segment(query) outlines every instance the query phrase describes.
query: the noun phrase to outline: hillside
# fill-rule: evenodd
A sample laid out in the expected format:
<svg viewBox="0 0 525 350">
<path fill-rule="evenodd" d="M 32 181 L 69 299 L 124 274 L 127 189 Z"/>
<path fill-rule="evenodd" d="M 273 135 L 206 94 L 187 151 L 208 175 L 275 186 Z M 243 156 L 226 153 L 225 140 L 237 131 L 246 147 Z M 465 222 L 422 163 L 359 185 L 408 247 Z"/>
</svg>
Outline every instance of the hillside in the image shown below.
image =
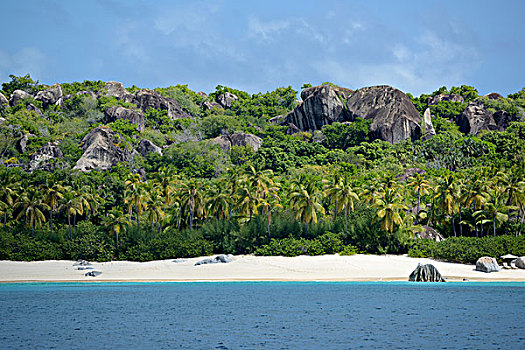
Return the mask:
<svg viewBox="0 0 525 350">
<path fill-rule="evenodd" d="M 2 217 L 0 259 L 52 259 L 67 258 L 144 260 L 209 254 L 213 252 L 297 255 L 341 252 L 404 253 L 413 247 L 413 237 L 487 236 L 520 235 L 524 230 L 525 182 L 525 89 L 505 97 L 495 93 L 482 96 L 471 86 L 443 88 L 418 98 L 389 86 L 362 87 L 355 91 L 328 83 L 318 86 L 304 85 L 300 95 L 290 87 L 281 87 L 270 92 L 254 94 L 219 85 L 213 93 L 193 92 L 184 84 L 150 90 L 114 82 L 90 81 L 42 85 L 28 75 L 3 83 L 0 93 L 0 213 Z"/>
</svg>

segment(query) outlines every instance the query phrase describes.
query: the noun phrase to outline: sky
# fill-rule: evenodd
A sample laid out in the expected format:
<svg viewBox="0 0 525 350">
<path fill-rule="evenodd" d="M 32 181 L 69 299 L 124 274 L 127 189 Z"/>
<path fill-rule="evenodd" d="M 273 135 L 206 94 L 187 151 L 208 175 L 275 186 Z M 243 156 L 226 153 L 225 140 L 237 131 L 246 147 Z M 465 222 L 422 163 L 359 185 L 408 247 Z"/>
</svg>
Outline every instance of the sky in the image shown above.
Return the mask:
<svg viewBox="0 0 525 350">
<path fill-rule="evenodd" d="M 21 75 L 30 74 L 32 78 L 46 84 L 88 80 L 119 81 L 126 86 L 136 85 L 142 88 L 163 87 L 186 83 L 194 91 L 214 92 L 216 85 L 223 85 L 253 93 L 271 91 L 282 86 L 291 86 L 297 91 L 305 83 L 316 85 L 328 81 L 344 87 L 355 89 L 367 86 L 387 84 L 413 94 L 430 93 L 442 86 L 472 85 L 482 94 L 497 92 L 505 95 L 521 90 L 525 85 L 525 0 L 402 1 L 266 0 L 169 1 L 105 0 L 13 0 L 3 1 L 0 14 L 0 82 L 10 81 L 9 74 Z"/>
</svg>

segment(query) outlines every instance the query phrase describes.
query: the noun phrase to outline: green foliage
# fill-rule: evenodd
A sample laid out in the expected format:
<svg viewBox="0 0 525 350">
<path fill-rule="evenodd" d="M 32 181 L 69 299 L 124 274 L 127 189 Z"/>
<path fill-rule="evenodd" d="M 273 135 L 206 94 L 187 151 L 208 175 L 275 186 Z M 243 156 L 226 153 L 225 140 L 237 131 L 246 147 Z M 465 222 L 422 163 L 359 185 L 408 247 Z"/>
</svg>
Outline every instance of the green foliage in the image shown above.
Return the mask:
<svg viewBox="0 0 525 350">
<path fill-rule="evenodd" d="M 369 127 L 372 121 L 360 118 L 359 118 L 349 124 L 344 124 L 336 122 L 329 125 L 323 126 L 322 131 L 326 138 L 323 142 L 326 147 L 330 149 L 338 148 L 344 150 L 350 147 L 356 146 L 364 142 L 369 142 Z"/>
<path fill-rule="evenodd" d="M 203 97 L 189 89 L 187 85 L 177 85 L 164 88 L 157 88 L 153 90 L 161 94 L 161 96 L 175 99 L 179 104 L 184 111 L 189 114 L 193 116 L 198 116 L 200 113 L 200 109 L 199 104 L 203 101 Z"/>
<path fill-rule="evenodd" d="M 193 142 L 191 141 L 182 143 L 170 145 L 164 152 L 163 158 L 165 162 L 174 166 L 181 172 L 193 177 L 208 178 L 216 176 L 224 171 L 228 165 L 227 160 L 227 155 L 217 146 L 210 147 L 206 142 Z"/>
<path fill-rule="evenodd" d="M 283 256 L 292 257 L 302 255 L 318 255 L 333 254 L 342 252 L 346 255 L 350 255 L 357 250 L 356 248 L 350 245 L 344 245 L 341 235 L 328 232 L 314 239 L 294 238 L 292 237 L 280 239 L 272 239 L 269 244 L 263 245 L 255 251 L 255 255 L 268 256 Z"/>
<path fill-rule="evenodd" d="M 62 83 L 61 86 L 64 95 L 74 95 L 78 92 L 83 91 L 91 91 L 95 93 L 100 91 L 105 87 L 105 83 L 99 80 L 97 81 L 90 81 L 86 80 L 81 83 L 80 82 L 66 83 Z"/>
<path fill-rule="evenodd" d="M 224 133 L 232 134 L 238 132 L 243 131 L 243 126 L 239 119 L 233 116 L 223 115 L 210 115 L 202 119 L 200 127 L 205 133 L 205 138 L 214 138 Z"/>
<path fill-rule="evenodd" d="M 31 94 L 43 89 L 43 85 L 42 87 L 37 80 L 36 82 L 30 77 L 30 73 L 24 76 L 18 77 L 12 74 L 9 75 L 11 81 L 2 84 L 2 90 L 6 96 L 10 96 L 14 90 L 21 90 L 25 91 L 30 94 Z"/>
<path fill-rule="evenodd" d="M 153 108 L 149 108 L 144 114 L 145 126 L 152 129 L 159 130 L 160 132 L 165 134 L 173 131 L 177 130 L 177 128 L 173 121 L 168 115 L 168 110 L 157 110 Z"/>
<path fill-rule="evenodd" d="M 513 254 L 517 256 L 521 256 L 525 255 L 525 236 L 505 236 L 490 237 L 488 236 L 480 238 L 474 237 L 451 237 L 443 241 L 439 242 L 428 240 L 415 240 L 408 254 L 412 257 L 430 257 L 442 260 L 453 262 L 471 264 L 475 264 L 480 257 L 486 256 L 493 257 L 501 262 L 501 256 L 508 254 Z"/>
</svg>

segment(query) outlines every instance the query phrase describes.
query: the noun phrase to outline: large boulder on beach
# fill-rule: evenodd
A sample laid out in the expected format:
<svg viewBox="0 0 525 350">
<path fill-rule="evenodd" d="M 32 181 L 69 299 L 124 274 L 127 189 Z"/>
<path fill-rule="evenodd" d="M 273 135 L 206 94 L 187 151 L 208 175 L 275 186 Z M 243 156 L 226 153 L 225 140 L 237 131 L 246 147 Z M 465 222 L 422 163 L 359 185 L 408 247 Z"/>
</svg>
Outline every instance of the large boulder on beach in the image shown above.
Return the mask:
<svg viewBox="0 0 525 350">
<path fill-rule="evenodd" d="M 378 139 L 389 142 L 393 144 L 410 139 L 413 141 L 420 139 L 421 133 L 421 129 L 420 125 L 422 118 L 408 96 L 401 91 L 390 86 L 385 85 L 379 86 L 366 87 L 358 90 L 349 97 L 346 103 L 346 111 L 349 115 L 350 120 L 354 120 L 357 118 L 364 118 L 372 121 L 370 128 L 370 136 L 374 139 Z"/>
<path fill-rule="evenodd" d="M 493 272 L 498 272 L 502 270 L 498 264 L 496 259 L 491 257 L 486 256 L 478 259 L 476 263 L 476 270 L 479 271 L 488 273 Z"/>
<path fill-rule="evenodd" d="M 522 256 L 517 258 L 514 263 L 516 267 L 521 269 L 525 269 L 525 256 Z"/>
<path fill-rule="evenodd" d="M 197 262 L 194 266 L 204 265 L 207 264 L 226 263 L 232 262 L 232 257 L 231 253 L 226 255 L 222 254 L 212 258 L 208 258 Z"/>
<path fill-rule="evenodd" d="M 409 281 L 416 282 L 445 282 L 445 279 L 441 275 L 435 266 L 431 264 L 427 264 L 423 265 L 419 263 L 415 270 L 411 273 L 409 277 Z"/>
</svg>

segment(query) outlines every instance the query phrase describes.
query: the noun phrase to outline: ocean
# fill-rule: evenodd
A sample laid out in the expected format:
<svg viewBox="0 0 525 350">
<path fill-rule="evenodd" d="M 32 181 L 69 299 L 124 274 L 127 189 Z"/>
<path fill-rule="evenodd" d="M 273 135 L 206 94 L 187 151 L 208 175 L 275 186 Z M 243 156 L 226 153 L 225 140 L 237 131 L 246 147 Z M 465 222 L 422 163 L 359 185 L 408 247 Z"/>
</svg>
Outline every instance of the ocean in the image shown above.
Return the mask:
<svg viewBox="0 0 525 350">
<path fill-rule="evenodd" d="M 525 283 L 420 283 L 398 282 L 201 282 L 185 283 L 22 283 L 0 284 L 0 349 L 291 349 L 525 349 Z"/>
</svg>

